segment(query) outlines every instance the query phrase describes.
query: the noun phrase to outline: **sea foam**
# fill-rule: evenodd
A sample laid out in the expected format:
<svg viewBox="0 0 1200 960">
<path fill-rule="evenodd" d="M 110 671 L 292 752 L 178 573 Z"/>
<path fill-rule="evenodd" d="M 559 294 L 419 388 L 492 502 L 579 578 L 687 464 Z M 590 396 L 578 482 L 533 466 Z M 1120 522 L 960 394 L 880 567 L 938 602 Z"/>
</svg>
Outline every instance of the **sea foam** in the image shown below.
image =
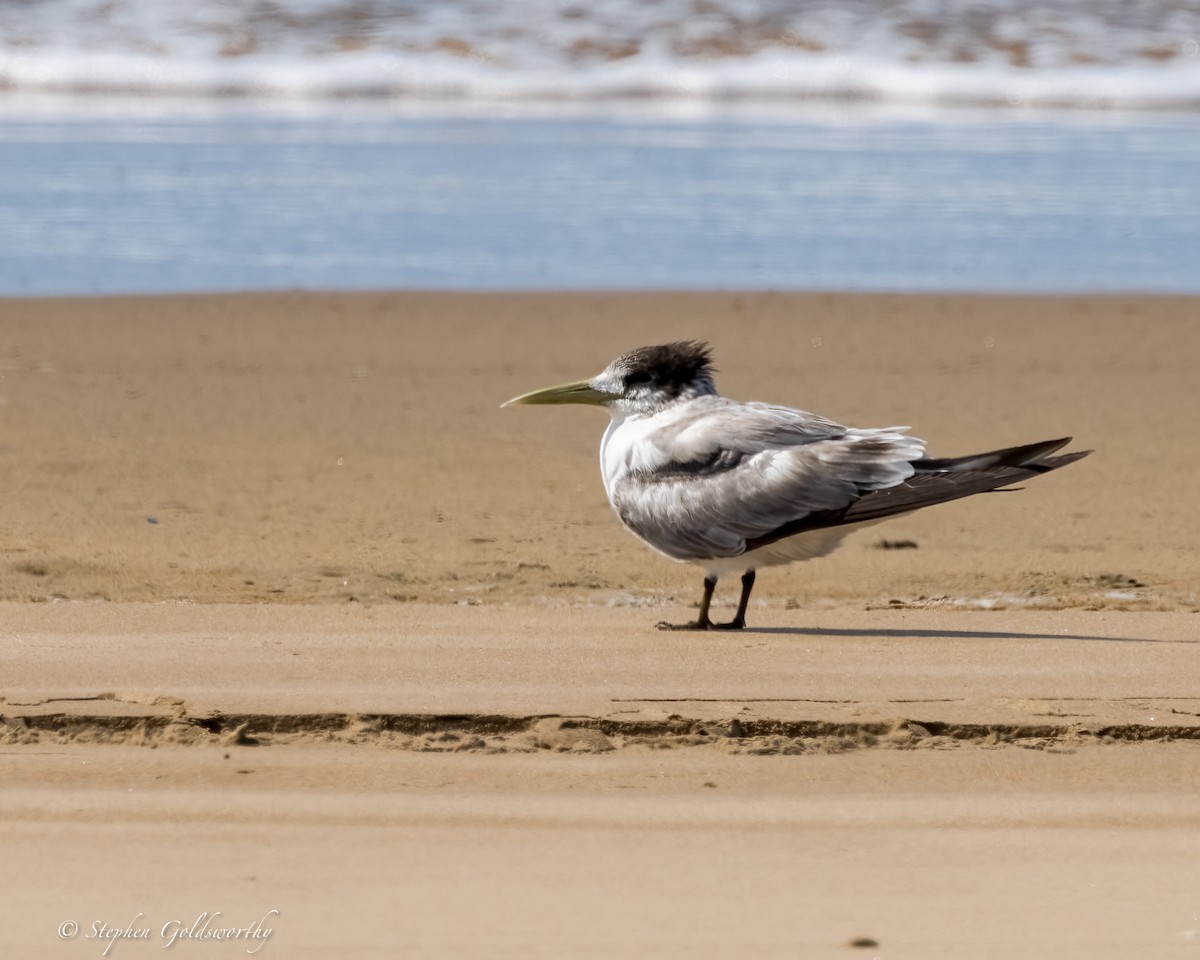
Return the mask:
<svg viewBox="0 0 1200 960">
<path fill-rule="evenodd" d="M 0 90 L 47 93 L 316 98 L 339 97 L 533 102 L 590 101 L 632 97 L 680 100 L 848 100 L 946 105 L 1161 109 L 1193 109 L 1200 105 L 1200 9 L 1160 0 L 1133 5 L 1117 0 L 1054 0 L 1016 15 L 1008 3 L 975 3 L 967 10 L 950 0 L 903 0 L 885 7 L 860 0 L 784 2 L 780 0 L 661 0 L 655 4 L 609 0 L 588 5 L 567 0 L 493 4 L 470 0 L 404 4 L 362 0 L 285 0 L 270 4 L 238 4 L 217 0 L 195 0 L 185 6 L 145 0 L 62 0 L 0 7 Z"/>
</svg>

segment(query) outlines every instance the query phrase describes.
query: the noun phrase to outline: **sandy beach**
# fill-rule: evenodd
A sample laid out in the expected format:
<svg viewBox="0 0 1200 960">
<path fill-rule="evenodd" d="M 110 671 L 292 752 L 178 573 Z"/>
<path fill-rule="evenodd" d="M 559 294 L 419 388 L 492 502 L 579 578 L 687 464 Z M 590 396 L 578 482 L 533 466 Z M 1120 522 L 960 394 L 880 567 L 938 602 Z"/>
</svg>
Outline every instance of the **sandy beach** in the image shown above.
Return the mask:
<svg viewBox="0 0 1200 960">
<path fill-rule="evenodd" d="M 137 957 L 154 955 L 314 957 L 1187 957 L 1200 943 L 1198 584 L 1195 298 L 694 294 L 304 294 L 0 300 L 0 463 L 7 495 L 0 516 L 0 836 L 5 941 L 16 956 Z M 941 456 L 1072 434 L 1091 458 L 1014 491 L 942 506 L 863 532 L 825 561 L 761 573 L 745 633 L 664 636 L 653 622 L 687 616 L 699 598 L 700 572 L 657 557 L 620 529 L 605 500 L 595 459 L 604 416 L 590 409 L 498 409 L 509 396 L 594 373 L 631 346 L 688 337 L 712 341 L 724 394 L 803 407 L 856 426 L 907 424 Z M 716 603 L 728 609 L 737 591 L 723 583 Z"/>
<path fill-rule="evenodd" d="M 909 423 L 939 456 L 1065 435 L 1098 452 L 1085 463 L 1039 481 L 1023 493 L 976 498 L 877 527 L 818 565 L 763 573 L 755 596 L 775 606 L 1011 597 L 1045 606 L 1196 608 L 1198 516 L 1181 506 L 1194 501 L 1200 447 L 1183 441 L 1194 433 L 1197 300 L 1185 298 L 998 298 L 783 295 L 295 295 L 0 301 L 4 435 L 0 442 L 7 489 L 0 598 L 294 602 L 480 602 L 693 604 L 699 587 L 696 571 L 656 558 L 614 523 L 599 480 L 596 452 L 605 417 L 595 410 L 498 409 L 503 400 L 536 387 L 590 375 L 632 345 L 688 337 L 712 341 L 724 394 L 800 406 L 858 427 Z M 873 550 L 883 540 L 913 540 L 916 550 Z"/>
</svg>

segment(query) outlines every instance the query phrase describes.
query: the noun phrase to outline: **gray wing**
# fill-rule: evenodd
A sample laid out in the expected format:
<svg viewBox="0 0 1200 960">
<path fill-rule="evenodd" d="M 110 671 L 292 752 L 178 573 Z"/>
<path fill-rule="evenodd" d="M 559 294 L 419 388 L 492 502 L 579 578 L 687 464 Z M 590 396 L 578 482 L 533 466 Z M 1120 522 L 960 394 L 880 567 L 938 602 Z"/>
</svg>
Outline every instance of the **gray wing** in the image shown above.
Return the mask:
<svg viewBox="0 0 1200 960">
<path fill-rule="evenodd" d="M 871 523 L 936 504 L 1005 488 L 1078 461 L 1093 452 L 1088 450 L 1054 456 L 1048 456 L 1070 442 L 1070 437 L 959 458 L 943 459 L 921 459 L 912 463 L 916 473 L 896 486 L 868 493 L 839 509 L 811 512 L 761 536 L 749 539 L 747 545 L 751 549 L 758 549 L 801 533 L 850 524 Z"/>
<path fill-rule="evenodd" d="M 901 432 L 907 428 L 856 430 L 807 412 L 765 404 L 744 404 L 709 396 L 686 406 L 642 439 L 648 447 L 610 492 L 614 509 L 631 530 L 666 555 L 683 560 L 737 556 L 746 551 L 748 542 L 813 514 L 841 510 L 868 492 L 892 488 L 914 474 L 911 462 L 923 456 L 924 443 Z"/>
</svg>

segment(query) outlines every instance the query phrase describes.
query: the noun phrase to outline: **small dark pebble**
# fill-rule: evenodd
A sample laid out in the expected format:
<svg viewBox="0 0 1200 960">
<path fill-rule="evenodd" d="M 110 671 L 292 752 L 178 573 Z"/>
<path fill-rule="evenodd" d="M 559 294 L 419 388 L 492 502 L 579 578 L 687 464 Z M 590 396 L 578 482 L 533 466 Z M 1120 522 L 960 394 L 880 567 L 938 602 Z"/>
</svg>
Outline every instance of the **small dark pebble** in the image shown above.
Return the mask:
<svg viewBox="0 0 1200 960">
<path fill-rule="evenodd" d="M 878 941 L 870 937 L 857 937 L 849 941 L 848 946 L 856 948 L 875 948 L 879 947 Z"/>
<path fill-rule="evenodd" d="M 919 545 L 916 541 L 909 539 L 900 539 L 894 540 L 882 539 L 875 544 L 876 549 L 887 550 L 894 550 L 917 549 Z"/>
</svg>

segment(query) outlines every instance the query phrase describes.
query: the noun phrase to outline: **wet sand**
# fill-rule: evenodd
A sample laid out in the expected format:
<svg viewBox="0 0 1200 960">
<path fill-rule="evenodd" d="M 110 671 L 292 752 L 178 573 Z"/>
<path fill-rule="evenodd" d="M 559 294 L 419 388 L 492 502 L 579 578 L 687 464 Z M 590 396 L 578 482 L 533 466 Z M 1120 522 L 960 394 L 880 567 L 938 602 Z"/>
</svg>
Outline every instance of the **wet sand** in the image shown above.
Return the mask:
<svg viewBox="0 0 1200 960">
<path fill-rule="evenodd" d="M 1018 596 L 1043 605 L 1195 608 L 1200 517 L 1193 509 L 1200 445 L 1195 444 L 1197 300 L 1184 298 L 1004 298 L 759 295 L 296 295 L 0 301 L 1 456 L 8 498 L 3 520 L 0 597 L 283 602 L 336 601 L 397 602 L 694 603 L 700 586 L 695 571 L 654 557 L 613 522 L 599 479 L 595 456 L 605 416 L 590 409 L 499 408 L 500 402 L 528 389 L 592 374 L 630 346 L 686 336 L 712 340 L 725 394 L 799 406 L 857 426 L 910 424 L 935 455 L 951 455 L 1069 434 L 1097 454 L 1018 493 L 978 497 L 875 527 L 820 564 L 762 574 L 755 596 L 778 606 Z M 883 539 L 916 542 L 917 550 L 874 550 Z"/>
<path fill-rule="evenodd" d="M 173 952 L 263 956 L 1060 957 L 1191 956 L 1197 941 L 1198 599 L 1195 412 L 1196 301 L 1183 298 L 1006 298 L 750 295 L 295 295 L 0 301 L 0 458 L 8 494 L 0 522 L 0 780 L 6 941 L 22 955 L 102 956 L 93 924 L 150 929 L 147 939 L 117 941 L 110 956 L 156 955 L 173 929 L 193 930 Z M 593 373 L 629 346 L 681 337 L 712 339 L 724 393 L 805 407 L 855 425 L 909 424 L 943 456 L 1072 433 L 1094 456 L 1015 493 L 950 504 L 863 533 L 830 559 L 761 575 L 747 633 L 664 636 L 652 623 L 689 615 L 700 575 L 656 557 L 619 529 L 604 500 L 594 457 L 604 417 L 585 409 L 497 409 L 512 394 Z M 260 940 L 199 940 L 204 931 L 257 924 Z"/>
</svg>

